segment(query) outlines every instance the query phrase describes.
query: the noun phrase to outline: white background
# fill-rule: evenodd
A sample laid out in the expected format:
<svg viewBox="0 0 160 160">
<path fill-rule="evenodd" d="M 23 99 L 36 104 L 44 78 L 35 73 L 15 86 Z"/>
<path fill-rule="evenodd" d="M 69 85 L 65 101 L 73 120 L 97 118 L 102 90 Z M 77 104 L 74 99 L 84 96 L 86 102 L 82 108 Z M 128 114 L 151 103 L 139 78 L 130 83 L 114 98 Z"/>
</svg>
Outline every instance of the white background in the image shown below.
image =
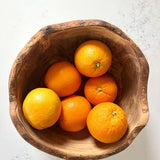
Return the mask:
<svg viewBox="0 0 160 160">
<path fill-rule="evenodd" d="M 159 104 L 160 96 L 160 0 L 79 0 L 81 1 L 72 0 L 0 0 L 0 160 L 58 160 L 60 159 L 40 151 L 23 140 L 14 127 L 11 121 L 9 114 L 8 82 L 9 75 L 11 67 L 16 57 L 19 52 L 29 40 L 38 30 L 47 25 L 68 21 L 82 19 L 99 19 L 104 20 L 115 25 L 128 34 L 131 39 L 133 39 L 140 48 L 146 57 L 150 67 L 150 72 L 148 86 L 148 100 L 150 112 L 150 118 L 147 125 L 128 148 L 120 153 L 106 159 L 109 160 L 160 160 L 160 102 Z"/>
</svg>

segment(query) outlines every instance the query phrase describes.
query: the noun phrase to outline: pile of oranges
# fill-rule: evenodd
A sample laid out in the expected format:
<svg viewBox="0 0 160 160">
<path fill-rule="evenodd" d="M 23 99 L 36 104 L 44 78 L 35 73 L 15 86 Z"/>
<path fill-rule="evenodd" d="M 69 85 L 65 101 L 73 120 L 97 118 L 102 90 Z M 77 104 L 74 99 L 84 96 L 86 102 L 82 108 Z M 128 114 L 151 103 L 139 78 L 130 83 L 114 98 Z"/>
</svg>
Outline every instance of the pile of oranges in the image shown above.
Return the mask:
<svg viewBox="0 0 160 160">
<path fill-rule="evenodd" d="M 45 82 L 46 88 L 37 88 L 29 92 L 25 98 L 23 104 L 23 112 L 26 119 L 32 127 L 41 130 L 52 126 L 57 122 L 62 129 L 66 131 L 73 132 L 79 131 L 83 129 L 87 126 L 90 133 L 94 138 L 101 142 L 106 143 L 113 143 L 119 140 L 125 133 L 127 129 L 127 118 L 124 111 L 117 104 L 113 103 L 117 96 L 118 88 L 115 81 L 112 77 L 107 74 L 107 72 L 111 65 L 112 61 L 112 55 L 110 49 L 103 42 L 95 40 L 90 40 L 81 44 L 77 49 L 74 55 L 74 66 L 72 63 L 65 61 L 58 62 L 52 65 L 48 70 L 44 78 Z M 78 95 L 74 93 L 82 86 L 82 75 L 88 78 L 83 88 L 84 96 Z"/>
</svg>

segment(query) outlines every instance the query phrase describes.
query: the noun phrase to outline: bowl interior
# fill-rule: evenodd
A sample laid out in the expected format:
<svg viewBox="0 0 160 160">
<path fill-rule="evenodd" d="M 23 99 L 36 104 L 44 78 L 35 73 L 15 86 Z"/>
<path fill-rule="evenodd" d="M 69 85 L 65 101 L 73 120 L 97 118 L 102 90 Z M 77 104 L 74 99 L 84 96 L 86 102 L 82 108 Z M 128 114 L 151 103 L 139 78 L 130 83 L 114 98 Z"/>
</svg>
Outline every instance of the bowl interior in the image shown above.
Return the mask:
<svg viewBox="0 0 160 160">
<path fill-rule="evenodd" d="M 139 113 L 141 109 L 139 106 L 139 95 L 137 94 L 138 86 L 138 71 L 140 68 L 136 55 L 133 49 L 129 44 L 127 40 L 116 34 L 110 30 L 106 28 L 99 26 L 90 26 L 88 27 L 76 27 L 56 32 L 45 33 L 47 32 L 43 31 L 40 33 L 44 35 L 31 47 L 31 49 L 23 59 L 23 62 L 18 74 L 16 84 L 17 82 L 17 90 L 18 114 L 28 133 L 37 140 L 50 148 L 50 153 L 53 149 L 53 155 L 55 151 L 63 153 L 70 154 L 77 156 L 99 155 L 103 155 L 105 154 L 114 148 L 123 143 L 127 140 L 135 126 L 139 123 L 140 117 Z M 25 97 L 28 92 L 33 89 L 39 87 L 44 87 L 44 76 L 46 72 L 50 65 L 59 61 L 65 60 L 69 61 L 74 64 L 74 54 L 77 47 L 83 42 L 91 39 L 100 40 L 108 45 L 112 52 L 113 58 L 111 67 L 108 72 L 110 74 L 114 77 L 118 85 L 119 90 L 118 95 L 116 101 L 124 110 L 127 115 L 128 121 L 128 129 L 125 135 L 121 140 L 116 143 L 112 144 L 104 144 L 97 141 L 89 134 L 87 128 L 79 132 L 75 133 L 66 132 L 61 130 L 57 124 L 49 128 L 42 131 L 37 130 L 32 128 L 26 121 L 23 115 L 22 110 L 22 104 Z M 83 87 L 81 87 L 79 93 L 83 95 Z M 82 77 L 86 80 L 88 78 Z M 38 147 L 43 150 L 40 146 Z"/>
</svg>

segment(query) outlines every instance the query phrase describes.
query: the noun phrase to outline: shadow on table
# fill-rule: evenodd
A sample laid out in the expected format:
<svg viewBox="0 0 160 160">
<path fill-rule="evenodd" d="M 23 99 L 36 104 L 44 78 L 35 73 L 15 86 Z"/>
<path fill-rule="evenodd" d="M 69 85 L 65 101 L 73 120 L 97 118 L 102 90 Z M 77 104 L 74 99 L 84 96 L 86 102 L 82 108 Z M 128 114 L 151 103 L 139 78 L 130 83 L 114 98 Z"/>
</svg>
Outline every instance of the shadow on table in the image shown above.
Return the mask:
<svg viewBox="0 0 160 160">
<path fill-rule="evenodd" d="M 108 158 L 106 159 L 109 160 L 151 160 L 152 158 L 150 154 L 151 153 L 147 151 L 149 146 L 147 132 L 148 132 L 146 128 L 144 128 L 135 139 L 126 149 L 119 153 Z"/>
</svg>

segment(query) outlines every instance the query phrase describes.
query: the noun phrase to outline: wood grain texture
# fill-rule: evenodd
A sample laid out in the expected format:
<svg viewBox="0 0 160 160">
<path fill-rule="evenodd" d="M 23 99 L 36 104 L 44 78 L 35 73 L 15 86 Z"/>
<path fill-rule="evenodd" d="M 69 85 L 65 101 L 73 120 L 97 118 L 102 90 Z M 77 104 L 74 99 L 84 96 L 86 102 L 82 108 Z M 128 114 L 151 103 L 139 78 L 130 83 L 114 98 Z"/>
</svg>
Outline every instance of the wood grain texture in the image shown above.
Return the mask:
<svg viewBox="0 0 160 160">
<path fill-rule="evenodd" d="M 100 159 L 117 153 L 128 147 L 141 130 L 147 123 L 149 115 L 147 100 L 147 83 L 149 71 L 149 66 L 143 54 L 134 42 L 123 32 L 118 28 L 106 22 L 99 20 L 79 20 L 47 26 L 43 28 L 35 34 L 18 55 L 12 67 L 9 80 L 10 115 L 13 122 L 20 135 L 28 142 L 37 148 L 50 154 L 66 159 Z M 26 121 L 22 112 L 22 103 L 27 93 L 31 90 L 38 87 L 44 87 L 44 76 L 50 65 L 62 60 L 73 62 L 74 53 L 77 47 L 83 42 L 92 39 L 100 40 L 108 45 L 112 51 L 113 59 L 111 67 L 108 72 L 110 74 L 114 77 L 118 85 L 119 92 L 116 101 L 124 110 L 126 112 L 128 120 L 128 130 L 121 140 L 112 144 L 104 144 L 99 142 L 92 138 L 87 129 L 81 131 L 76 133 L 72 133 L 63 131 L 56 125 L 42 131 L 34 130 Z M 77 93 L 83 94 L 83 86 Z"/>
</svg>

